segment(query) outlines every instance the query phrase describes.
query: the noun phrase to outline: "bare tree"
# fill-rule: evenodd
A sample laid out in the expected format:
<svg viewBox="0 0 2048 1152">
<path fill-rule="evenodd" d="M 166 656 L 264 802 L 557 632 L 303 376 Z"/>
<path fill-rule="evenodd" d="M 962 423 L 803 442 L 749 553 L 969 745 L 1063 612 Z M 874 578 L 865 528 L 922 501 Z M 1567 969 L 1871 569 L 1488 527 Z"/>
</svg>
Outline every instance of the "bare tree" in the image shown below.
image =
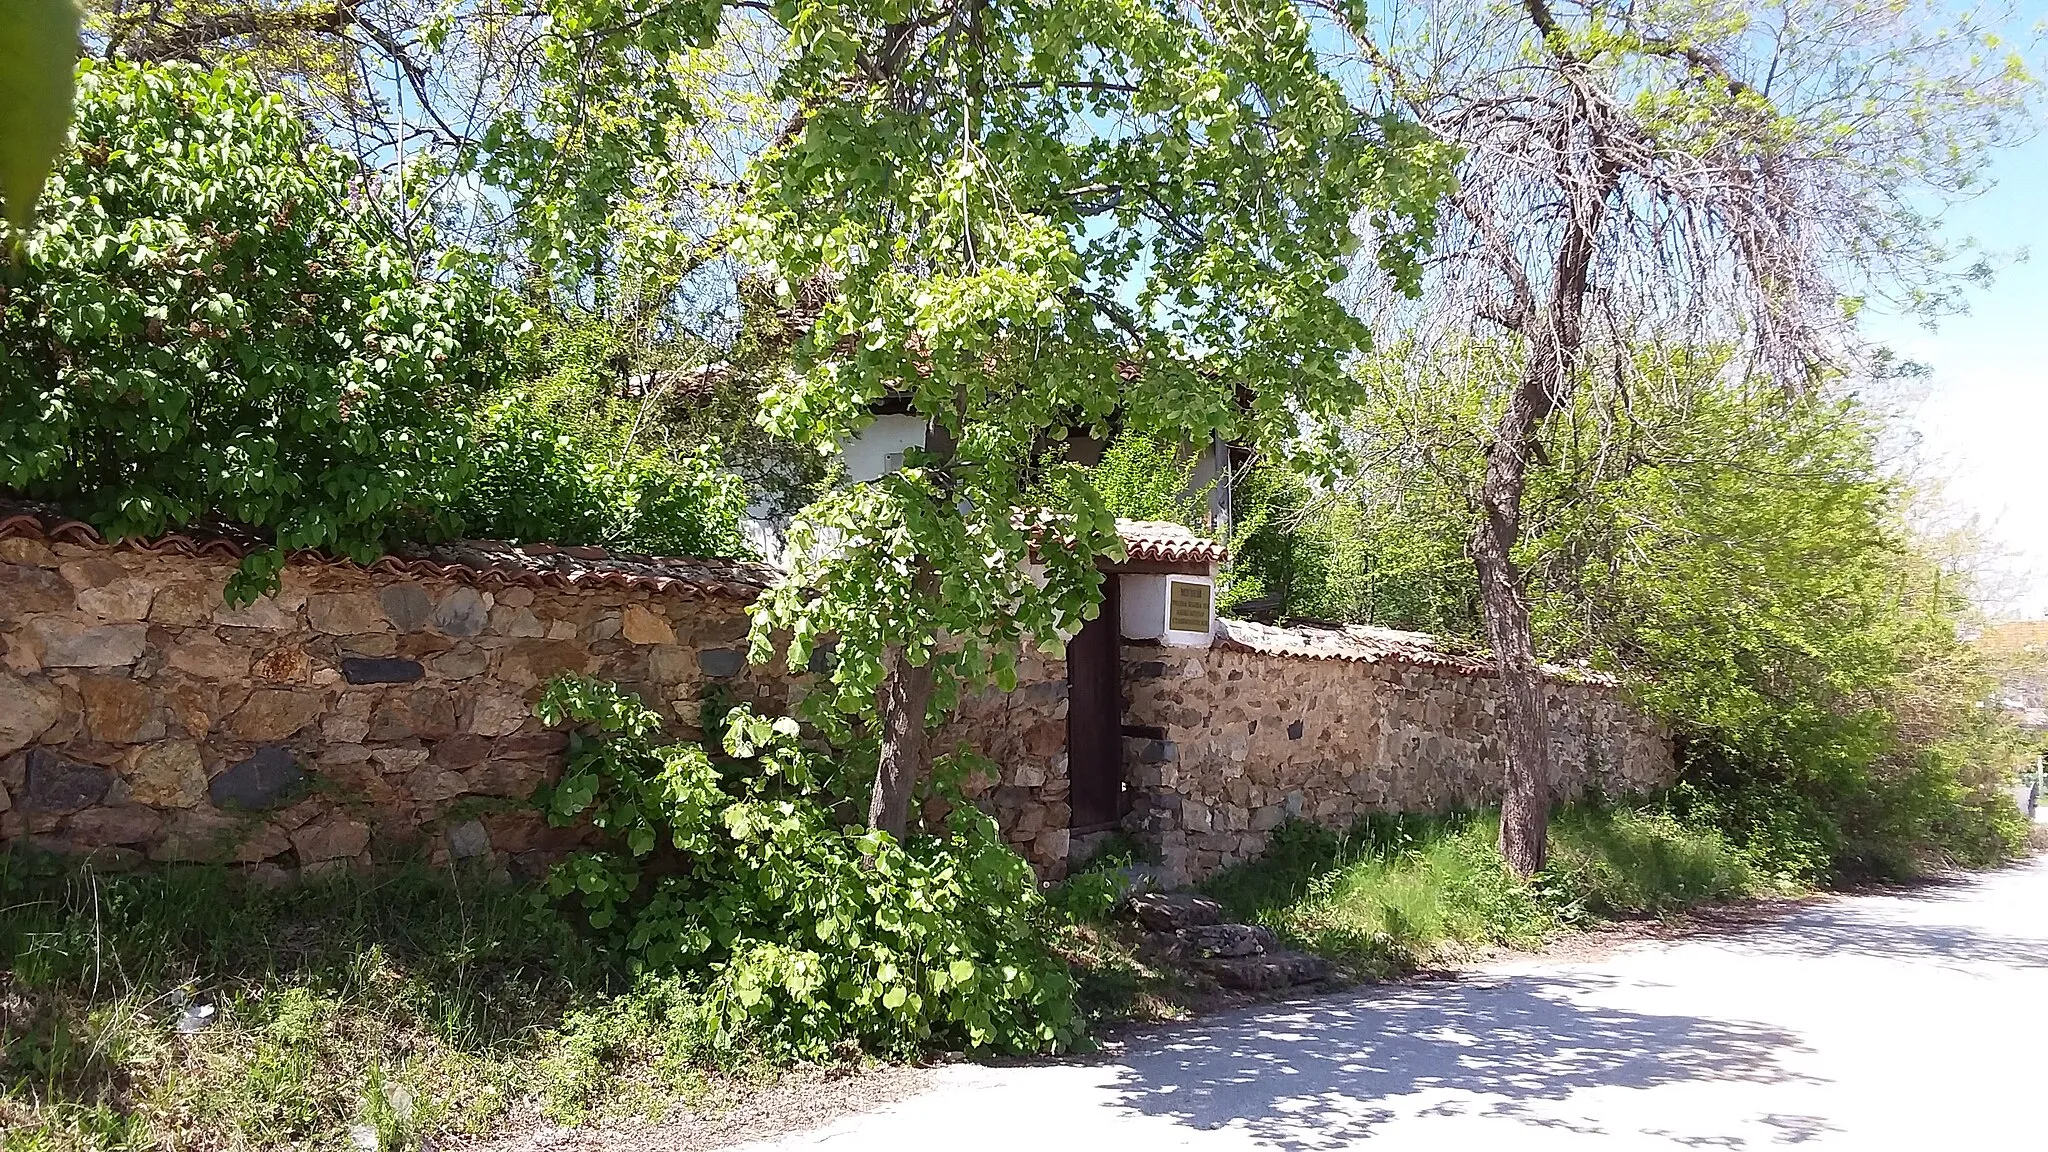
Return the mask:
<svg viewBox="0 0 2048 1152">
<path fill-rule="evenodd" d="M 1978 189 L 1989 152 L 2018 135 L 2036 88 L 2022 61 L 1991 33 L 1997 21 L 1937 4 L 1794 0 L 1763 6 L 1719 0 L 1673 3 L 1620 0 L 1433 0 L 1379 8 L 1348 0 L 1310 0 L 1310 6 L 1349 47 L 1357 100 L 1412 117 L 1463 151 L 1458 186 L 1445 201 L 1442 232 L 1419 305 L 1359 278 L 1358 301 L 1382 329 L 1406 330 L 1411 356 L 1506 336 L 1520 356 L 1484 434 L 1485 469 L 1467 549 L 1477 572 L 1487 632 L 1504 687 L 1502 852 L 1515 871 L 1531 875 L 1545 865 L 1550 767 L 1542 690 L 1523 574 L 1515 563 L 1525 489 L 1553 416 L 1590 379 L 1626 392 L 1636 355 L 1661 349 L 1734 349 L 1731 371 L 1760 386 L 1800 395 L 1853 373 L 1861 351 L 1854 318 L 1870 298 L 1933 313 L 1951 304 L 1958 279 L 1985 274 L 1984 262 L 1940 242 L 1939 208 Z"/>
</svg>

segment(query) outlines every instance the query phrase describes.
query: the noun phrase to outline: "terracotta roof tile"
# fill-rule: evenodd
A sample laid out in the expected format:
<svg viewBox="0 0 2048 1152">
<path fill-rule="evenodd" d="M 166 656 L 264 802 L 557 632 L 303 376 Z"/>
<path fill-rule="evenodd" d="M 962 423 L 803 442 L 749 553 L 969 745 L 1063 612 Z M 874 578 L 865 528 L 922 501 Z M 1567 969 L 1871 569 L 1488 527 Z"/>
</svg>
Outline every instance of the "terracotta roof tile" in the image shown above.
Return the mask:
<svg viewBox="0 0 2048 1152">
<path fill-rule="evenodd" d="M 1310 659 L 1400 664 L 1436 668 L 1461 676 L 1495 676 L 1495 666 L 1484 655 L 1433 635 L 1360 625 L 1301 623 L 1282 626 L 1228 618 L 1218 618 L 1216 643 L 1221 648 Z M 1615 677 L 1586 668 L 1544 664 L 1541 669 L 1547 679 L 1611 686 L 1617 684 Z"/>
<path fill-rule="evenodd" d="M 1179 563 L 1216 563 L 1225 558 L 1227 550 L 1224 544 L 1198 535 L 1182 525 L 1170 522 L 1120 519 L 1115 523 L 1131 561 L 1155 561 Z"/>
<path fill-rule="evenodd" d="M 542 544 L 519 546 L 495 541 L 461 541 L 431 546 L 403 548 L 365 565 L 313 551 L 296 551 L 288 557 L 292 565 L 356 568 L 390 576 L 442 578 L 483 587 L 621 588 L 658 592 L 686 592 L 751 600 L 777 578 L 777 571 L 762 564 L 724 559 L 657 557 L 582 547 L 558 547 Z M 225 533 L 168 534 L 157 538 L 107 541 L 92 526 L 36 507 L 0 503 L 0 539 L 21 538 L 106 547 L 157 555 L 176 555 L 239 560 L 260 543 Z"/>
</svg>

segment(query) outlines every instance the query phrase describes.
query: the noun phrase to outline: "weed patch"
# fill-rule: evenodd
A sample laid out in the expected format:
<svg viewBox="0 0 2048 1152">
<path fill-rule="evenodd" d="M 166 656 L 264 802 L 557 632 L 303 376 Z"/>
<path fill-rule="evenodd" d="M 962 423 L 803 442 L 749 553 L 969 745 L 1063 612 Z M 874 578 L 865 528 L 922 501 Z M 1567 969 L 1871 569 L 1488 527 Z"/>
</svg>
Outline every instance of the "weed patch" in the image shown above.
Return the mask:
<svg viewBox="0 0 2048 1152">
<path fill-rule="evenodd" d="M 428 1135 L 482 1131 L 521 1102 L 555 1114 L 593 1079 L 618 1080 L 626 1053 L 593 1040 L 593 1013 L 631 990 L 631 982 L 566 924 L 536 912 L 529 895 L 493 878 L 408 868 L 373 876 L 343 873 L 282 888 L 263 887 L 225 869 L 186 867 L 129 875 L 97 875 L 65 861 L 18 852 L 0 858 L 0 1125 L 5 1149 L 346 1146 L 352 1130 L 377 1134 L 383 1147 L 404 1147 Z M 570 1071 L 561 1054 L 595 1046 L 601 1058 Z"/>
<path fill-rule="evenodd" d="M 1562 931 L 1602 918 L 1674 911 L 1702 902 L 1758 894 L 1765 886 L 1746 857 L 1715 832 L 1683 824 L 1661 808 L 1606 808 L 1592 803 L 1565 809 L 1551 823 L 1551 868 L 1528 884 L 1509 874 L 1497 850 L 1498 816 L 1491 813 L 1420 816 L 1374 815 L 1340 834 L 1295 821 L 1275 831 L 1265 857 L 1225 871 L 1203 886 L 1233 917 L 1268 926 L 1299 947 L 1336 959 L 1360 976 L 1388 978 L 1476 946 L 1531 947 Z"/>
</svg>

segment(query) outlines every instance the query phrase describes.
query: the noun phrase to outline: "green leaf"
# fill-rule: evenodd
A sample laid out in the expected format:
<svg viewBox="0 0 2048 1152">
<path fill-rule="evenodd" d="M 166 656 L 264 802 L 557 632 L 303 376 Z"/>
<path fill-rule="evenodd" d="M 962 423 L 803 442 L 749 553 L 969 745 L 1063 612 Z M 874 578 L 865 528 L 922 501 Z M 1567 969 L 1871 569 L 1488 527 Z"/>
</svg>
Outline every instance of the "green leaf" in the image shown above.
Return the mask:
<svg viewBox="0 0 2048 1152">
<path fill-rule="evenodd" d="M 0 200 L 4 200 L 5 216 L 17 233 L 27 230 L 34 208 L 57 153 L 62 148 L 71 119 L 75 65 L 79 47 L 77 10 L 71 0 L 8 0 L 0 5 Z"/>
</svg>

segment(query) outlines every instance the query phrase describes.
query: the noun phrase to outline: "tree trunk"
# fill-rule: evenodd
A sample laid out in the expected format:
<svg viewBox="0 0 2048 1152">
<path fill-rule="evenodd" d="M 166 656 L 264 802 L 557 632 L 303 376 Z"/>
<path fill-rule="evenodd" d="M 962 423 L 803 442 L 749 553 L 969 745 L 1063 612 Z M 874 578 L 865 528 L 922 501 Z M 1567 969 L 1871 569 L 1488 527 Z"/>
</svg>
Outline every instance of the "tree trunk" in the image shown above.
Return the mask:
<svg viewBox="0 0 2048 1152">
<path fill-rule="evenodd" d="M 910 805 L 916 784 L 928 767 L 930 756 L 927 721 L 933 678 L 931 663 L 911 664 L 898 644 L 884 654 L 884 677 L 876 692 L 880 729 L 880 750 L 868 818 L 869 827 L 888 832 L 901 842 L 907 833 Z"/>
<path fill-rule="evenodd" d="M 876 691 L 880 747 L 868 818 L 870 828 L 885 830 L 901 842 L 907 831 L 911 804 L 917 783 L 928 771 L 932 757 L 928 735 L 928 716 L 933 687 L 932 663 L 912 664 L 906 657 L 903 644 L 890 645 L 883 654 L 883 677 Z M 958 446 L 953 435 L 941 420 L 928 421 L 924 439 L 925 466 L 939 470 L 942 490 L 950 500 L 951 488 L 942 471 L 952 463 Z M 928 603 L 939 593 L 938 574 L 931 564 L 920 557 L 912 575 L 910 593 L 914 599 Z"/>
<path fill-rule="evenodd" d="M 1565 173 L 1572 211 L 1564 229 L 1544 304 L 1538 309 L 1523 305 L 1515 325 L 1527 342 L 1527 363 L 1487 450 L 1487 469 L 1481 492 L 1481 517 L 1467 544 L 1478 575 L 1485 626 L 1501 680 L 1504 777 L 1499 845 L 1506 862 L 1519 876 L 1532 876 L 1546 865 L 1550 798 L 1547 717 L 1523 580 L 1513 559 L 1529 465 L 1538 448 L 1543 422 L 1570 396 L 1583 339 L 1583 319 L 1597 237 L 1608 199 L 1617 186 L 1617 168 L 1603 159 L 1578 181 Z"/>
<path fill-rule="evenodd" d="M 1499 845 L 1506 862 L 1518 875 L 1531 876 L 1545 867 L 1550 797 L 1547 720 L 1527 603 L 1512 551 L 1519 534 L 1520 507 L 1536 433 L 1551 407 L 1554 354 L 1547 346 L 1539 353 L 1534 349 L 1522 382 L 1513 395 L 1488 452 L 1487 471 L 1481 494 L 1482 516 L 1467 545 L 1477 571 L 1486 629 L 1501 683 L 1504 774 Z"/>
</svg>

